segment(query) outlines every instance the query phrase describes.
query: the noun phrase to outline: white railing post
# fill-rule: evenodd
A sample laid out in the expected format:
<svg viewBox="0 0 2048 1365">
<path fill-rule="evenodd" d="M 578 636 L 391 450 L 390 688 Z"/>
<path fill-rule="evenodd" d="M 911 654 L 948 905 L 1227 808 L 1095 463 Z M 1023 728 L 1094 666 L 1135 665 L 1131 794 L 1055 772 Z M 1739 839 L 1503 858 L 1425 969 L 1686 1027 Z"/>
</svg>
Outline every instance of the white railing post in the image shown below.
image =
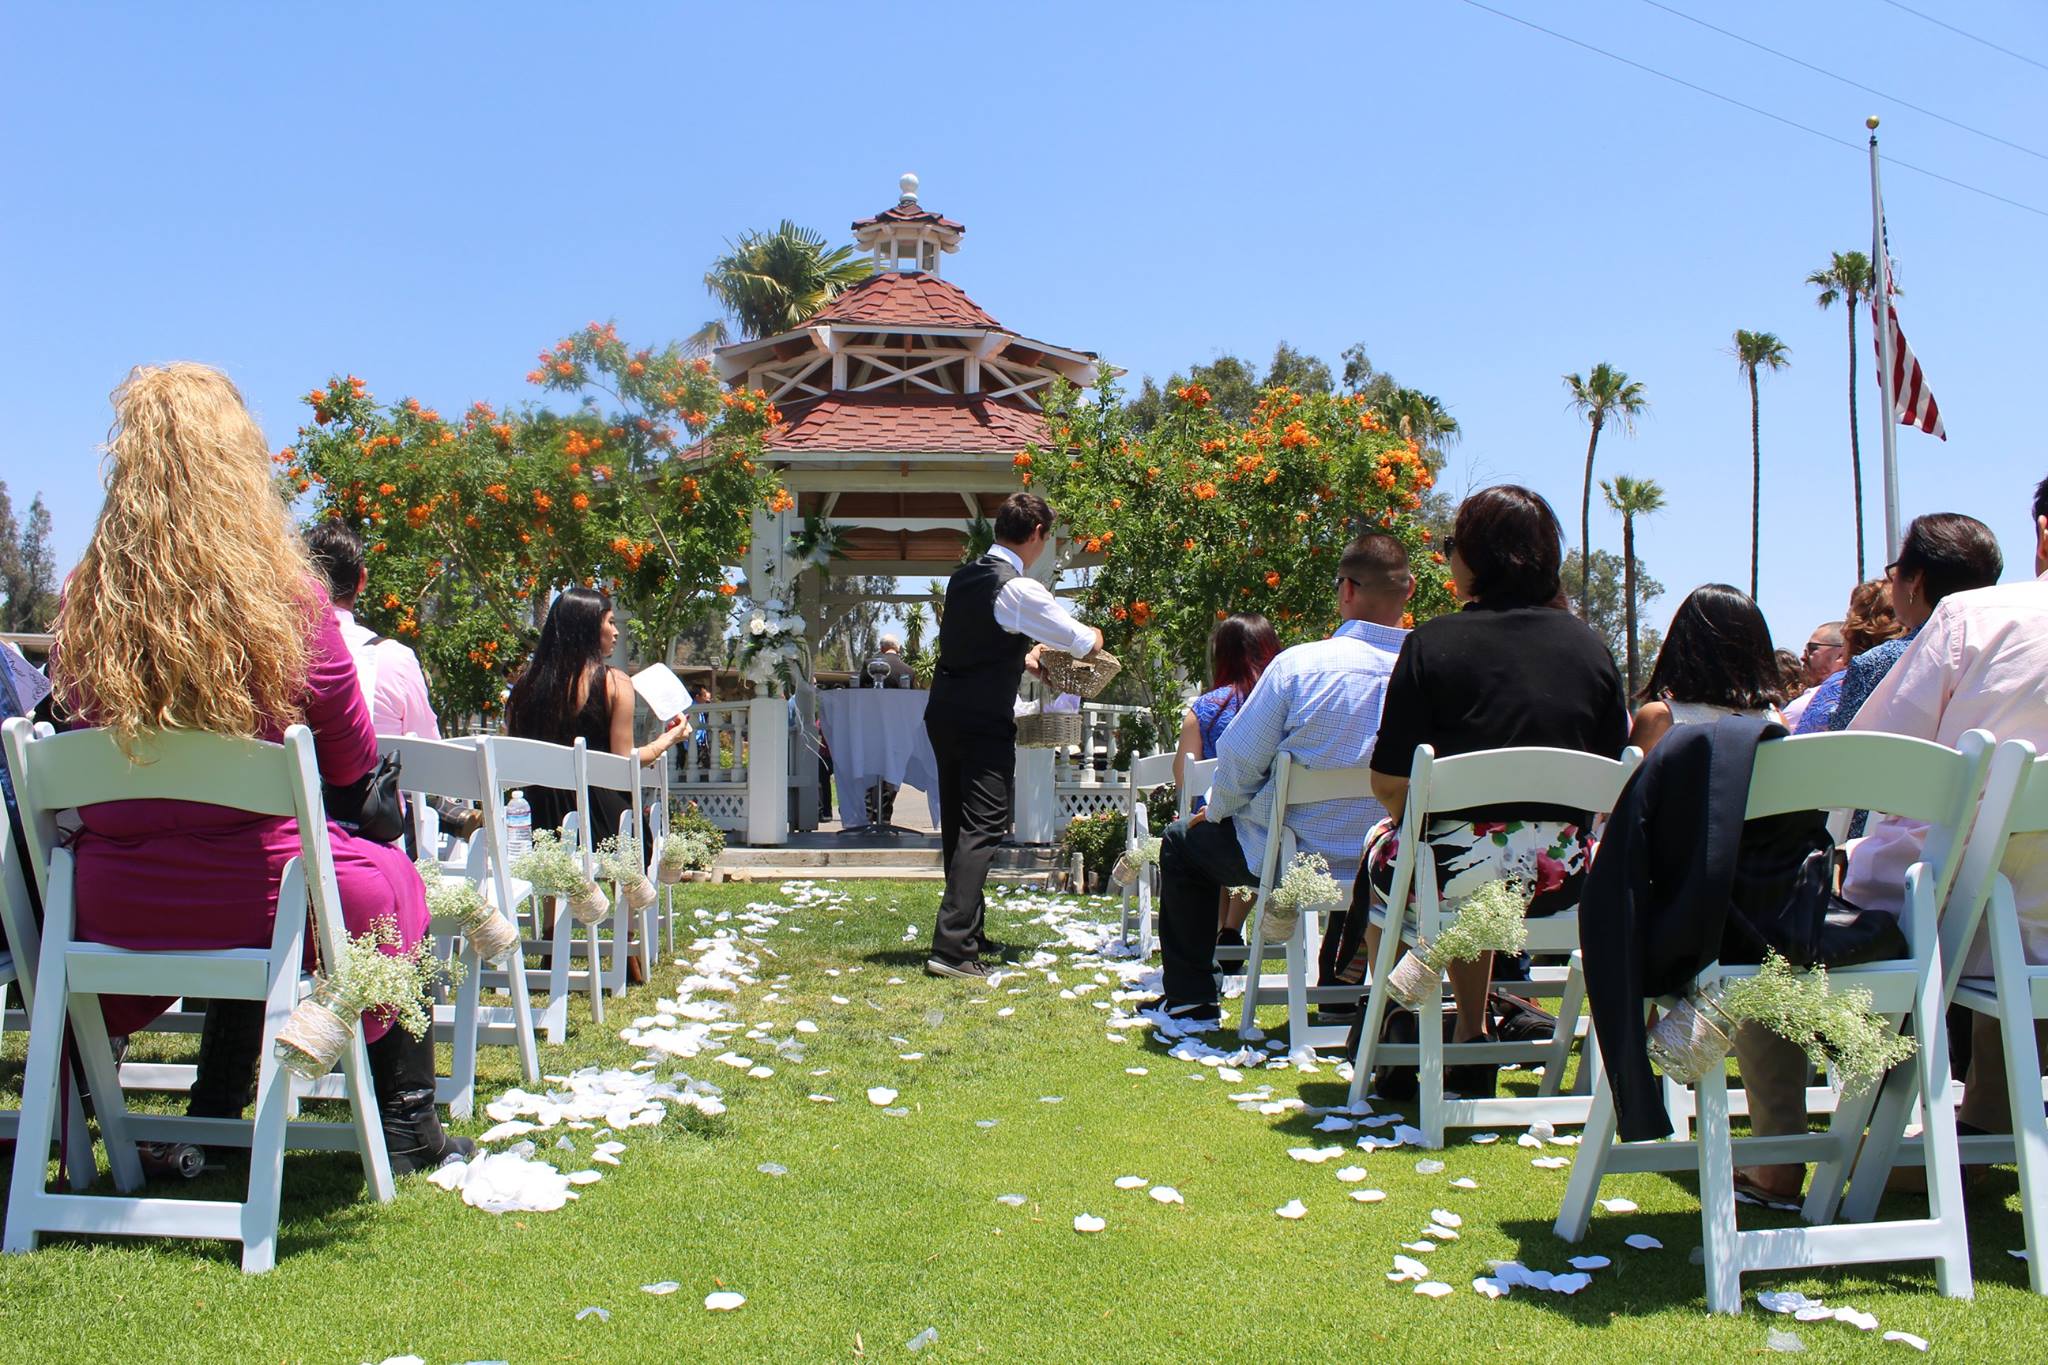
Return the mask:
<svg viewBox="0 0 2048 1365">
<path fill-rule="evenodd" d="M 782 845 L 788 842 L 788 772 L 790 737 L 787 700 L 780 698 L 757 698 L 747 702 L 747 842 L 752 845 Z"/>
</svg>

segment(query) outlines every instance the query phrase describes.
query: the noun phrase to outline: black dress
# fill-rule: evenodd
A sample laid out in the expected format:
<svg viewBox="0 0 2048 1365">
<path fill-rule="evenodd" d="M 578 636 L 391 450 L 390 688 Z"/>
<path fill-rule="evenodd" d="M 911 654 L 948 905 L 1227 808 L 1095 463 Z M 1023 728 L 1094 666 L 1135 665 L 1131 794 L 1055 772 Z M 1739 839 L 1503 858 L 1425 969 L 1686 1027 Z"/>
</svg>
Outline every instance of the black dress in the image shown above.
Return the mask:
<svg viewBox="0 0 2048 1365">
<path fill-rule="evenodd" d="M 520 736 L 569 745 L 581 736 L 591 752 L 609 753 L 610 725 L 608 694 L 608 671 L 594 677 L 585 701 L 573 718 L 573 728 L 569 734 Z M 589 792 L 593 846 L 618 833 L 621 819 L 631 805 L 630 793 L 594 788 Z M 534 828 L 560 831 L 564 818 L 577 808 L 574 792 L 550 788 L 534 788 L 525 793 L 532 810 Z"/>
</svg>

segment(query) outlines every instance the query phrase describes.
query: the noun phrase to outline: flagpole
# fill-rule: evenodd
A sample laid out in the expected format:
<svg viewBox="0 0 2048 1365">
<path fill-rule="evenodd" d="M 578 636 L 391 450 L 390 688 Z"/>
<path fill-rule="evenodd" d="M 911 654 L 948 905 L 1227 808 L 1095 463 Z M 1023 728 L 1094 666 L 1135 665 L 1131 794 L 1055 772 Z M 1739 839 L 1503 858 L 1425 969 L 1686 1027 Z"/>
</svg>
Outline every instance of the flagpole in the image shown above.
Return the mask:
<svg viewBox="0 0 2048 1365">
<path fill-rule="evenodd" d="M 1900 543 L 1896 449 L 1896 409 L 1894 363 L 1890 317 L 1890 268 L 1884 232 L 1877 135 L 1878 119 L 1874 114 L 1865 121 L 1871 132 L 1869 144 L 1873 229 L 1872 259 L 1877 307 L 1876 323 L 1880 374 L 1883 483 L 1887 553 L 1888 561 L 1898 558 Z"/>
</svg>

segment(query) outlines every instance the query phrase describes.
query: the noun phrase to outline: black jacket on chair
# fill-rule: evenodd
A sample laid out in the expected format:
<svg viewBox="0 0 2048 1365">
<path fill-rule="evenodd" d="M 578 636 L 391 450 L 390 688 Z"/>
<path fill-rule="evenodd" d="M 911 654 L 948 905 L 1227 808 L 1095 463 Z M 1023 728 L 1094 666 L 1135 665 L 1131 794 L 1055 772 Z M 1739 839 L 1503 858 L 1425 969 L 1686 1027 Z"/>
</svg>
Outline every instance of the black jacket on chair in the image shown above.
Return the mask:
<svg viewBox="0 0 2048 1365">
<path fill-rule="evenodd" d="M 1580 906 L 1581 941 L 1589 1006 L 1616 1106 L 1619 1137 L 1626 1141 L 1655 1139 L 1673 1131 L 1646 1050 L 1645 999 L 1683 991 L 1699 972 L 1722 956 L 1756 745 L 1787 734 L 1782 724 L 1734 715 L 1711 725 L 1676 726 L 1648 755 L 1619 797 L 1586 879 Z"/>
</svg>

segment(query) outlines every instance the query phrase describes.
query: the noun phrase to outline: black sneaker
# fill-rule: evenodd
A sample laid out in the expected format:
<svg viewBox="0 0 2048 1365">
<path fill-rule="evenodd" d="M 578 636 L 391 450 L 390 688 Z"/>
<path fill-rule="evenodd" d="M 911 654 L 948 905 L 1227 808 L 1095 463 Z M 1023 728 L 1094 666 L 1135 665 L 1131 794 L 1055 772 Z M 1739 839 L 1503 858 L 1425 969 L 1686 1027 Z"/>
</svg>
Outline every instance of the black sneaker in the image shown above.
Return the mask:
<svg viewBox="0 0 2048 1365">
<path fill-rule="evenodd" d="M 925 968 L 927 974 L 934 976 L 977 981 L 984 980 L 989 976 L 989 967 L 976 960 L 954 962 L 935 956 L 928 959 Z"/>
</svg>

